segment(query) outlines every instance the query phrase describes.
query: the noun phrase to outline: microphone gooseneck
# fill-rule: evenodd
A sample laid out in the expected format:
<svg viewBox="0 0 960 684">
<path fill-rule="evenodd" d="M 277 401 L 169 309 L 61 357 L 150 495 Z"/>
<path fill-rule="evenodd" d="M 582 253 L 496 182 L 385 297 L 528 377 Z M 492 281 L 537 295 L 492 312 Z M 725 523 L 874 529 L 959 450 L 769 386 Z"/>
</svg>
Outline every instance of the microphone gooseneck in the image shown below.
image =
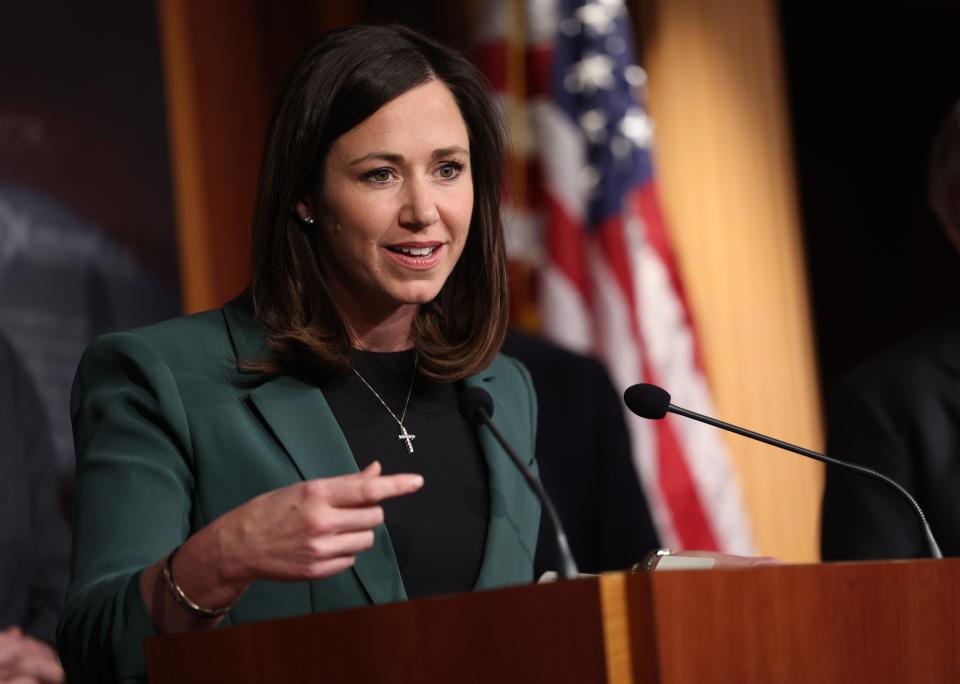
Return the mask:
<svg viewBox="0 0 960 684">
<path fill-rule="evenodd" d="M 557 572 L 562 579 L 575 579 L 579 574 L 557 511 L 538 478 L 526 467 L 492 421 L 494 407 L 492 398 L 488 392 L 482 388 L 473 386 L 462 391 L 459 401 L 459 408 L 464 418 L 474 426 L 486 425 L 525 479 L 528 485 L 537 497 L 552 522 L 555 532 L 555 539 L 560 565 Z"/>
<path fill-rule="evenodd" d="M 915 498 L 901 485 L 889 477 L 877 471 L 860 465 L 847 462 L 740 427 L 672 404 L 669 393 L 662 388 L 655 385 L 643 383 L 629 387 L 624 393 L 624 401 L 627 407 L 638 416 L 651 419 L 660 419 L 670 412 L 752 439 L 831 465 L 843 468 L 881 482 L 892 488 L 907 500 L 919 519 L 932 557 L 939 560 L 943 557 L 925 515 Z"/>
</svg>

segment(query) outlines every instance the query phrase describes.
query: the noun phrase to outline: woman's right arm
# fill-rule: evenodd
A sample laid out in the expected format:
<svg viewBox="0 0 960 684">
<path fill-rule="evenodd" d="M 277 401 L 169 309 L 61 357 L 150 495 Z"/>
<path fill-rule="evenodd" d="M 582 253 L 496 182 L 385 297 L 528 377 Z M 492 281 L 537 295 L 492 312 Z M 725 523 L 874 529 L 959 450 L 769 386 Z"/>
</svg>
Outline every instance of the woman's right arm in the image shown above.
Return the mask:
<svg viewBox="0 0 960 684">
<path fill-rule="evenodd" d="M 382 500 L 416 491 L 424 484 L 420 475 L 380 476 L 380 463 L 375 462 L 359 473 L 334 478 L 306 481 L 264 494 L 220 517 L 188 539 L 177 552 L 173 565 L 173 575 L 178 586 L 191 601 L 205 608 L 219 608 L 232 605 L 254 580 L 297 581 L 324 578 L 353 566 L 356 554 L 371 547 L 374 539 L 373 528 L 383 522 Z M 157 633 L 168 633 L 212 628 L 220 619 L 198 617 L 177 603 L 172 590 L 163 574 L 165 558 L 152 565 L 141 574 L 141 592 Z"/>
<path fill-rule="evenodd" d="M 199 605 L 212 608 L 232 604 L 255 579 L 301 579 L 326 576 L 349 566 L 368 536 L 367 530 L 383 518 L 377 503 L 381 498 L 418 489 L 418 477 L 381 477 L 375 470 L 351 476 L 303 482 L 259 496 L 208 524 L 191 536 L 194 479 L 192 440 L 176 377 L 151 344 L 138 334 L 124 333 L 101 336 L 86 350 L 76 376 L 71 403 L 77 460 L 71 579 L 56 645 L 70 682 L 135 681 L 147 676 L 143 640 L 159 633 L 196 629 L 217 624 L 196 618 L 176 604 L 162 573 L 163 561 L 180 545 L 174 564 L 174 577 L 186 596 Z"/>
</svg>

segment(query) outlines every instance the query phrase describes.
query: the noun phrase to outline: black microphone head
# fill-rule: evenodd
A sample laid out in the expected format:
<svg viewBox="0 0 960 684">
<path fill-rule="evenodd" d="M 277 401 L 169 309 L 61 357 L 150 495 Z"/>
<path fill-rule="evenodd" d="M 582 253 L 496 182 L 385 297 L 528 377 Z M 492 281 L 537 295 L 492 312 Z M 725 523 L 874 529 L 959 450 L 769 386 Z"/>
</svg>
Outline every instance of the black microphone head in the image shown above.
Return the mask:
<svg viewBox="0 0 960 684">
<path fill-rule="evenodd" d="M 488 418 L 492 417 L 494 408 L 492 397 L 487 391 L 480 387 L 472 386 L 464 390 L 461 394 L 459 400 L 459 408 L 461 413 L 466 420 L 473 425 L 479 425 L 482 421 L 478 413 L 480 410 L 484 411 Z"/>
<path fill-rule="evenodd" d="M 670 394 L 660 386 L 644 383 L 632 385 L 626 389 L 623 396 L 626 406 L 636 415 L 649 419 L 661 419 L 666 415 L 670 402 Z"/>
</svg>

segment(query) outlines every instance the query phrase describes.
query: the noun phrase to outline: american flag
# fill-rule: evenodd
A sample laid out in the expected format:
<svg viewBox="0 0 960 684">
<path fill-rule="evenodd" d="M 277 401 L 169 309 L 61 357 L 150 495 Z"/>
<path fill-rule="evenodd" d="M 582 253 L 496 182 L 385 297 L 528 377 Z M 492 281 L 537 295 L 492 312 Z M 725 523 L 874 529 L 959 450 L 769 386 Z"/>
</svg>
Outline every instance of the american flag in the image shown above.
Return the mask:
<svg viewBox="0 0 960 684">
<path fill-rule="evenodd" d="M 491 2 L 479 38 L 478 60 L 511 113 L 518 192 L 505 212 L 515 312 L 527 327 L 539 326 L 541 334 L 571 349 L 592 354 L 604 360 L 619 390 L 640 381 L 665 386 L 676 404 L 709 414 L 712 406 L 693 325 L 657 197 L 652 154 L 653 128 L 645 107 L 646 73 L 634 63 L 631 22 L 622 0 L 502 0 Z M 655 423 L 627 415 L 636 464 L 661 538 L 668 546 L 747 554 L 753 551 L 749 521 L 726 446 L 714 430 L 672 415 Z"/>
</svg>

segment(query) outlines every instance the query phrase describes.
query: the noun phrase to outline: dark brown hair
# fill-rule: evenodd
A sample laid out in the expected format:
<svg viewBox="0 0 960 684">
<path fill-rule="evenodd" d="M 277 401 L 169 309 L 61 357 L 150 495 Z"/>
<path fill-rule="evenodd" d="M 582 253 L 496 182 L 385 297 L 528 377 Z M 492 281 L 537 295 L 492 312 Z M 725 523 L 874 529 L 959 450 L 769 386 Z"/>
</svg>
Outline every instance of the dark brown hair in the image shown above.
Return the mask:
<svg viewBox="0 0 960 684">
<path fill-rule="evenodd" d="M 506 138 L 500 114 L 490 97 L 481 73 L 461 55 L 409 28 L 398 26 L 355 26 L 329 32 L 309 48 L 288 74 L 272 117 L 263 157 L 254 222 L 251 297 L 255 316 L 266 328 L 273 355 L 267 360 L 244 362 L 248 368 L 269 374 L 292 372 L 307 365 L 338 373 L 349 366 L 352 349 L 347 328 L 327 285 L 315 243 L 292 210 L 295 203 L 321 184 L 325 159 L 334 141 L 393 99 L 417 86 L 437 78 L 449 88 L 465 121 L 470 141 L 474 199 L 470 228 L 463 254 L 435 300 L 421 307 L 410 334 L 419 354 L 419 369 L 424 378 L 451 382 L 479 372 L 489 365 L 502 343 L 507 323 L 505 251 L 500 213 L 501 181 Z"/>
</svg>

